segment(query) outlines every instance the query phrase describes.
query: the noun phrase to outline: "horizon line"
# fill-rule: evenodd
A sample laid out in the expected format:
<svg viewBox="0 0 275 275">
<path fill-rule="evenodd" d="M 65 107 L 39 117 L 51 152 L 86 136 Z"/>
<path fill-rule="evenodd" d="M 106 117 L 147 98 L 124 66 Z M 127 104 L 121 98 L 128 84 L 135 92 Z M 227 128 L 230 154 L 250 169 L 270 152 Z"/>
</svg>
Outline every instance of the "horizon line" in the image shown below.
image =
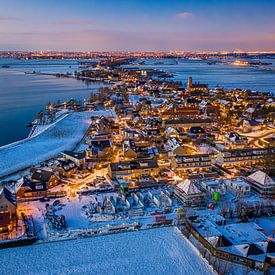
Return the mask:
<svg viewBox="0 0 275 275">
<path fill-rule="evenodd" d="M 12 52 L 17 53 L 15 52 L 28 53 L 41 53 L 39 54 L 48 53 L 275 53 L 275 49 L 273 50 L 63 50 L 65 51 L 59 50 L 23 50 L 19 49 L 17 50 L 0 50 L 0 53 Z"/>
</svg>

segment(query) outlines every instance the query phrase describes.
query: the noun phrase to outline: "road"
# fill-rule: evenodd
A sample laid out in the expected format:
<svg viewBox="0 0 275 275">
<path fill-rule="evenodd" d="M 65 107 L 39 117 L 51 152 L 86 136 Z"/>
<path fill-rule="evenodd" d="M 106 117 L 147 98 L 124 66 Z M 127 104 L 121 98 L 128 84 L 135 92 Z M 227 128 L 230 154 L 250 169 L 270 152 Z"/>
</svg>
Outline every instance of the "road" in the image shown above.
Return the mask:
<svg viewBox="0 0 275 275">
<path fill-rule="evenodd" d="M 275 134 L 275 130 L 274 128 L 270 128 L 268 129 L 263 131 L 258 134 L 260 135 L 255 135 L 239 133 L 241 135 L 251 139 L 249 142 L 250 145 L 253 145 L 259 147 L 263 147 L 258 144 L 258 142 L 259 140 L 273 134 Z"/>
</svg>

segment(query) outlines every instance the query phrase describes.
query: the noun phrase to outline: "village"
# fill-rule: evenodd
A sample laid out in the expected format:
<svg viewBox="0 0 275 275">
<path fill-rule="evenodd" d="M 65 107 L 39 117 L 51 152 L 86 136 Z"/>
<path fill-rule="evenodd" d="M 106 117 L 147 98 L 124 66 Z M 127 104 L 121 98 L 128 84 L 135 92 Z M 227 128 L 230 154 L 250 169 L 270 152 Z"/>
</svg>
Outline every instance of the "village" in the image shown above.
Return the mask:
<svg viewBox="0 0 275 275">
<path fill-rule="evenodd" d="M 209 88 L 207 84 L 195 82 L 191 76 L 187 80 L 187 85 L 172 81 L 169 73 L 158 70 L 136 68 L 137 59 L 114 58 L 96 63 L 85 63 L 85 70 L 75 72 L 74 77 L 82 81 L 106 81 L 106 85 L 90 96 L 83 104 L 71 99 L 63 103 L 49 103 L 44 113 L 38 114 L 32 126 L 32 135 L 38 135 L 55 122 L 73 114 L 85 114 L 89 121 L 88 129 L 73 150 L 65 150 L 56 156 L 27 167 L 19 166 L 24 172 L 3 175 L 0 186 L 0 247 L 7 247 L 111 234 L 167 226 L 177 226 L 181 231 L 198 249 L 202 255 L 217 272 L 225 271 L 228 265 L 244 266 L 249 270 L 257 270 L 267 274 L 275 265 L 275 124 L 275 108 L 274 97 L 267 93 L 238 89 Z"/>
</svg>

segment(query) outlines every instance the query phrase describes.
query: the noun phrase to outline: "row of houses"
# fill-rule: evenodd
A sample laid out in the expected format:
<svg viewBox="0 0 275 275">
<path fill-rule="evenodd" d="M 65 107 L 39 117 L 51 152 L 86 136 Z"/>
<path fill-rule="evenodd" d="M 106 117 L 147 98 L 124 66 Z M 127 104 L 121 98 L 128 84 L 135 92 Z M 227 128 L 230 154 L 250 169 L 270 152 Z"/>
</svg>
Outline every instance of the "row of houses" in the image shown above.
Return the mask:
<svg viewBox="0 0 275 275">
<path fill-rule="evenodd" d="M 275 153 L 275 149 L 274 147 L 272 148 L 250 148 L 240 149 L 224 150 L 220 150 L 215 156 L 215 162 L 220 165 L 224 167 L 232 167 L 236 165 L 247 164 L 255 164 L 261 162 L 269 155 L 271 155 Z"/>
<path fill-rule="evenodd" d="M 233 194 L 237 198 L 242 198 L 250 196 L 252 190 L 256 192 L 261 196 L 271 199 L 275 197 L 275 182 L 265 173 L 261 171 L 257 171 L 246 178 L 225 179 L 217 180 L 219 179 L 201 180 L 199 181 L 187 179 L 181 182 L 175 186 L 175 193 L 183 202 L 186 206 L 191 207 L 205 206 L 206 202 L 206 195 L 208 194 L 212 197 L 217 192 L 220 196 L 224 196 L 228 192 Z"/>
<path fill-rule="evenodd" d="M 108 171 L 109 176 L 113 179 L 126 179 L 124 180 L 149 176 L 153 176 L 154 177 L 158 175 L 159 171 L 159 167 L 156 158 L 151 158 L 153 159 L 139 159 L 128 161 L 123 161 L 109 164 Z"/>
</svg>

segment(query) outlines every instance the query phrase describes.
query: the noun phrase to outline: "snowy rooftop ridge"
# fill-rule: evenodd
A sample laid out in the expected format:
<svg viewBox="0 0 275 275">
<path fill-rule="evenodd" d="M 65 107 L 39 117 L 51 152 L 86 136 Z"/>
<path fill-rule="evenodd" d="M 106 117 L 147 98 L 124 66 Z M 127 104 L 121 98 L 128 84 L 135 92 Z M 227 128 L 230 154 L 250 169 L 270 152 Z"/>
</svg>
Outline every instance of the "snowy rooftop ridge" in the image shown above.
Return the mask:
<svg viewBox="0 0 275 275">
<path fill-rule="evenodd" d="M 201 192 L 194 184 L 190 179 L 187 179 L 183 181 L 178 184 L 177 187 L 182 190 L 185 194 L 189 195 L 194 194 L 200 194 Z"/>
<path fill-rule="evenodd" d="M 275 183 L 272 179 L 272 178 L 268 176 L 265 172 L 259 170 L 255 172 L 249 176 L 248 177 L 247 179 L 260 184 L 261 185 L 265 186 L 270 185 L 274 185 Z"/>
</svg>

